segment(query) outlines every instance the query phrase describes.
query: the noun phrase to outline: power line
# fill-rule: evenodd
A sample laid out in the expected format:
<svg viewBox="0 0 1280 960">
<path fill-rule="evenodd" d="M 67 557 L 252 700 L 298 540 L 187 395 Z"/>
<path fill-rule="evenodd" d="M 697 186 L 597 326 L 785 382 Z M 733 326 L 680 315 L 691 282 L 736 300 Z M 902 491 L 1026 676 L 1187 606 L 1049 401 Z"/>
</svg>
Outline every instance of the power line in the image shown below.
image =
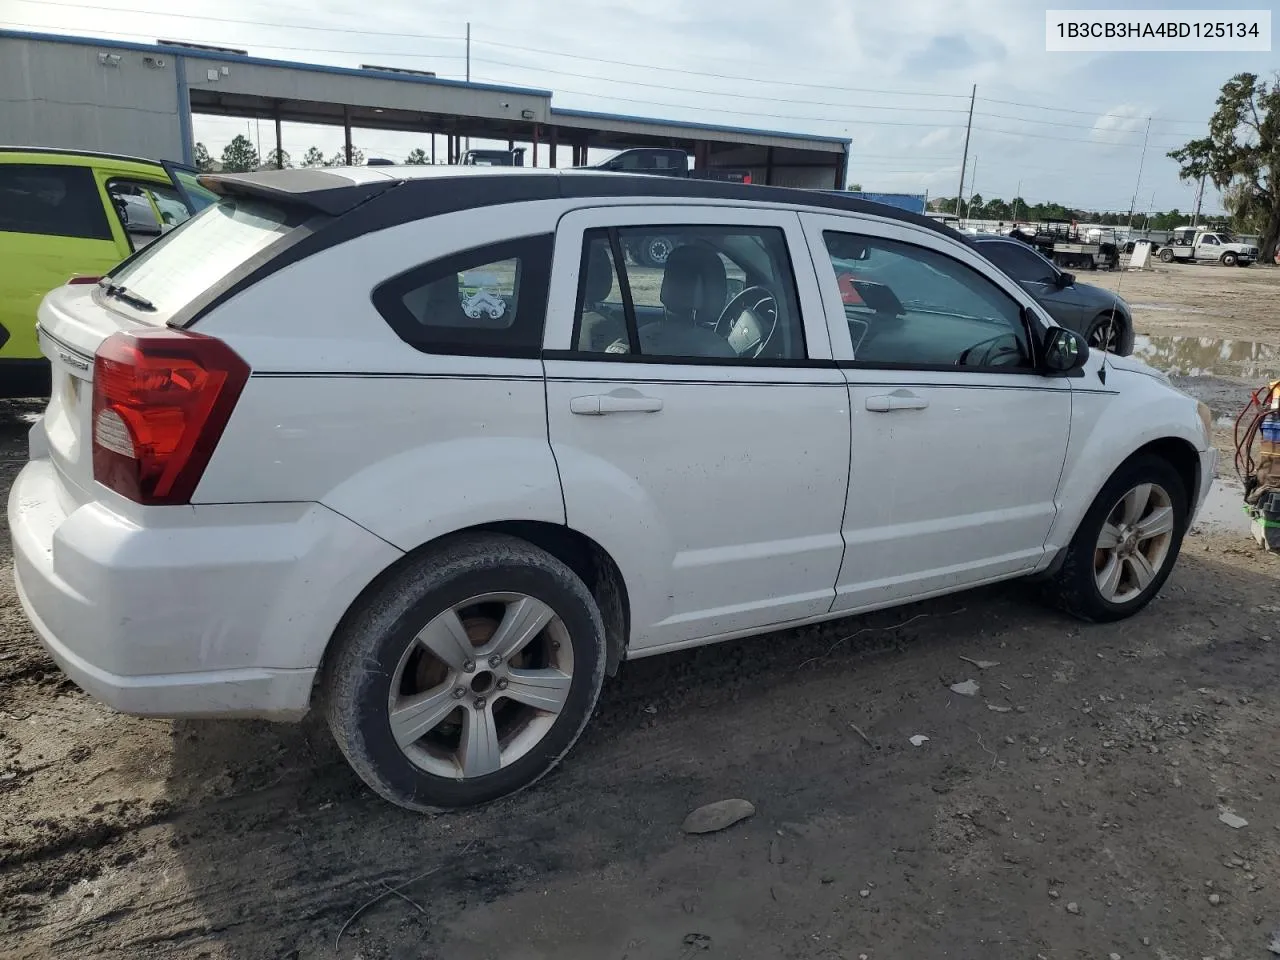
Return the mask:
<svg viewBox="0 0 1280 960">
<path fill-rule="evenodd" d="M 992 103 L 1055 112 L 1059 112 L 1091 116 L 1114 117 L 1129 119 L 1133 118 L 1131 114 L 1098 114 L 1094 111 L 1085 111 L 1068 108 L 1046 106 L 985 97 L 977 99 L 981 102 Z M 1201 125 L 1208 124 L 1206 119 L 1196 120 L 1164 119 L 1152 117 L 1153 121 L 1157 123 L 1171 123 Z M 1106 101 L 1091 101 L 1095 102 L 1108 102 Z"/>
<path fill-rule="evenodd" d="M 880 88 L 852 87 L 708 72 L 636 63 L 490 40 L 475 39 L 476 44 L 591 62 L 741 82 L 762 83 L 781 86 L 909 97 L 922 97 L 964 100 L 963 95 Z M 65 0 L 38 0 L 39 6 L 49 6 L 183 18 L 238 25 L 423 40 L 463 42 L 463 36 L 442 34 L 416 34 L 399 31 L 380 31 L 189 14 L 69 2 Z M 426 54 L 392 51 L 353 50 L 336 48 L 298 47 L 264 42 L 268 49 L 384 56 L 391 55 L 419 59 L 464 59 L 462 54 Z M 488 63 L 600 81 L 661 88 L 665 85 L 572 73 L 534 65 L 517 64 L 495 60 L 484 60 Z M 1090 116 L 1132 119 L 1130 114 L 1096 114 L 1092 112 L 983 97 L 980 101 L 1040 110 Z M 860 109 L 896 109 L 874 105 L 852 105 L 814 102 L 815 106 L 854 106 Z M 687 91 L 701 94 L 749 98 L 753 95 L 716 91 Z M 1206 121 L 1160 119 L 1153 122 L 1203 125 Z M 961 108 L 911 108 L 933 112 L 966 112 Z M 104 31 L 120 36 L 149 37 L 149 35 L 122 31 Z M 990 115 L 1023 122 L 1052 123 L 1027 118 Z M 805 102 L 771 97 L 753 97 L 774 102 Z M 17 24 L 38 29 L 49 29 L 47 24 Z M 37 0 L 18 0 L 36 4 Z"/>
</svg>

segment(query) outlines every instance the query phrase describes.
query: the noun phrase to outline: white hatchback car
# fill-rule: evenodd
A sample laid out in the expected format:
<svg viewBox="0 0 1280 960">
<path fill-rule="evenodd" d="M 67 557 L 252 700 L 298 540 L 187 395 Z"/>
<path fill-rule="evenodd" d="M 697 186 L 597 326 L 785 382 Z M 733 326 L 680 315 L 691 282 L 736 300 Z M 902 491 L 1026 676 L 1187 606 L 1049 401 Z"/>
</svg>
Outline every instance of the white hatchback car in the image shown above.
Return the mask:
<svg viewBox="0 0 1280 960">
<path fill-rule="evenodd" d="M 73 283 L 49 293 L 39 312 L 40 339 L 54 367 L 54 391 L 8 503 L 19 597 L 43 644 L 77 684 L 121 711 L 146 715 L 298 717 L 319 706 L 352 767 L 381 796 L 413 810 L 485 802 L 535 782 L 567 752 L 588 720 L 605 677 L 624 660 L 889 606 L 1009 578 L 1041 574 L 1063 608 L 1088 620 L 1115 620 L 1140 610 L 1161 587 L 1216 470 L 1207 410 L 1139 361 L 1096 354 L 951 230 L 927 218 L 828 193 L 606 173 L 387 166 L 208 177 L 223 200 L 134 255 L 98 284 Z M 671 255 L 658 267 L 627 261 L 650 234 L 672 239 Z M 462 302 L 481 293 L 504 309 L 471 317 Z"/>
</svg>

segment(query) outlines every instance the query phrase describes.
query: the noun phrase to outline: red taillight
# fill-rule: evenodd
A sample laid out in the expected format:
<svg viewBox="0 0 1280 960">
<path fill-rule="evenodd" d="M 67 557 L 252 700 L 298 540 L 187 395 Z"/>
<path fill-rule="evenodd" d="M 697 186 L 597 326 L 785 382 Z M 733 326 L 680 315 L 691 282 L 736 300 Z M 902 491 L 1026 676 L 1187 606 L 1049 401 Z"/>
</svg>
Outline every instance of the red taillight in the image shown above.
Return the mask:
<svg viewBox="0 0 1280 960">
<path fill-rule="evenodd" d="M 250 367 L 222 341 L 198 334 L 168 329 L 144 332 L 114 334 L 102 343 L 95 356 L 92 411 L 93 470 L 95 480 L 139 504 L 187 504 L 197 485 L 249 376 Z"/>
<path fill-rule="evenodd" d="M 749 173 L 745 174 L 742 182 L 746 184 L 752 184 L 752 177 Z"/>
<path fill-rule="evenodd" d="M 70 285 L 83 285 L 96 284 L 100 282 L 102 278 L 101 276 L 88 276 L 74 275 L 66 282 Z"/>
</svg>

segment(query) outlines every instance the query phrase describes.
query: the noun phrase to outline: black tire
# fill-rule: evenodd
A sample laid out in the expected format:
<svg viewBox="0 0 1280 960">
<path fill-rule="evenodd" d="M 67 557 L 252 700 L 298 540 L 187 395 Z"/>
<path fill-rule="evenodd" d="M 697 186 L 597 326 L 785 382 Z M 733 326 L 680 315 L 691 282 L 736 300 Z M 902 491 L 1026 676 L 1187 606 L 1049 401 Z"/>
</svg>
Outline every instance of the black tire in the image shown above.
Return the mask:
<svg viewBox="0 0 1280 960">
<path fill-rule="evenodd" d="M 1159 251 L 1159 259 L 1165 263 L 1172 263 L 1175 259 L 1173 251 L 1167 248 Z"/>
<path fill-rule="evenodd" d="M 358 776 L 381 797 L 412 811 L 438 811 L 485 803 L 527 788 L 549 772 L 576 742 L 593 711 L 602 685 L 606 661 L 606 635 L 597 605 L 583 581 L 560 560 L 522 540 L 501 534 L 462 535 L 422 554 L 391 575 L 360 600 L 336 631 L 322 672 L 321 687 L 324 711 L 336 743 Z M 418 632 L 442 612 L 475 596 L 503 592 L 521 593 L 549 605 L 567 630 L 574 666 L 564 706 L 540 741 L 516 760 L 490 774 L 467 779 L 432 774 L 411 761 L 392 736 L 388 707 L 393 672 Z"/>
<path fill-rule="evenodd" d="M 1222 254 L 1221 259 L 1221 264 L 1228 267 L 1237 265 L 1238 257 L 1235 253 L 1229 251 Z"/>
<path fill-rule="evenodd" d="M 1187 526 L 1188 512 L 1188 496 L 1178 472 L 1165 459 L 1152 455 L 1136 456 L 1120 466 L 1104 486 L 1082 521 L 1069 546 L 1063 565 L 1048 585 L 1048 599 L 1057 607 L 1082 620 L 1101 623 L 1125 619 L 1143 609 L 1158 593 L 1174 567 Z M 1172 538 L 1165 561 L 1153 580 L 1139 595 L 1124 603 L 1114 603 L 1103 597 L 1095 576 L 1096 545 L 1104 523 L 1126 493 L 1141 484 L 1156 483 L 1169 494 L 1174 514 Z"/>
<path fill-rule="evenodd" d="M 675 245 L 669 236 L 655 235 L 646 238 L 638 244 L 639 257 L 641 265 L 653 268 L 664 267 Z"/>
<path fill-rule="evenodd" d="M 1085 335 L 1091 349 L 1101 349 L 1101 343 L 1095 343 L 1096 339 L 1101 339 L 1103 332 L 1109 325 L 1114 324 L 1111 334 L 1111 341 L 1117 349 L 1109 351 L 1118 355 L 1127 355 L 1131 350 L 1125 349 L 1129 341 L 1129 333 L 1124 318 L 1117 313 L 1114 317 L 1109 313 L 1100 313 L 1090 324 Z"/>
</svg>

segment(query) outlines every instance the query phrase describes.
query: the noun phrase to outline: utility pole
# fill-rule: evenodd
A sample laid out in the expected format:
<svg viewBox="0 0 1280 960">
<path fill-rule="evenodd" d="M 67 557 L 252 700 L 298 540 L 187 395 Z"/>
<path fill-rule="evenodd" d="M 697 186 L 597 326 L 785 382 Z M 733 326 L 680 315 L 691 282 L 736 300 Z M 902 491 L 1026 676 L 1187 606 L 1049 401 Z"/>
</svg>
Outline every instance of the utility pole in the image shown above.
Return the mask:
<svg viewBox="0 0 1280 960">
<path fill-rule="evenodd" d="M 470 83 L 471 43 L 471 25 L 469 21 L 466 24 L 466 57 L 465 78 L 467 83 Z M 466 137 L 466 149 L 470 150 L 470 138 Z"/>
<path fill-rule="evenodd" d="M 974 188 L 976 184 L 976 173 L 978 166 L 978 155 L 975 153 L 973 170 L 970 179 L 969 201 L 966 204 L 966 219 L 972 216 L 972 198 L 974 194 Z"/>
<path fill-rule="evenodd" d="M 1128 230 L 1132 231 L 1134 213 L 1140 188 L 1143 169 L 1145 161 L 1151 122 L 1151 118 L 1149 116 L 1144 136 L 1144 141 L 1141 155 L 1137 181 L 1131 202 L 1128 220 Z"/>
<path fill-rule="evenodd" d="M 1145 233 L 1150 230 L 1150 221 L 1154 208 L 1154 202 L 1156 193 L 1154 190 L 1149 205 L 1148 212 L 1145 219 L 1143 229 Z"/>
<path fill-rule="evenodd" d="M 960 179 L 956 203 L 956 212 L 958 217 L 960 211 L 960 204 L 964 194 L 964 185 L 974 106 L 976 98 L 976 82 L 972 88 L 970 105 L 968 113 Z"/>
<path fill-rule="evenodd" d="M 1197 192 L 1195 212 L 1194 211 L 1192 226 L 1194 228 L 1198 225 L 1206 177 L 1208 175 L 1202 175 Z"/>
<path fill-rule="evenodd" d="M 1012 223 L 1016 225 L 1017 219 L 1018 203 L 1020 199 L 1022 181 L 1019 179 L 1015 193 L 1012 215 Z"/>
</svg>

